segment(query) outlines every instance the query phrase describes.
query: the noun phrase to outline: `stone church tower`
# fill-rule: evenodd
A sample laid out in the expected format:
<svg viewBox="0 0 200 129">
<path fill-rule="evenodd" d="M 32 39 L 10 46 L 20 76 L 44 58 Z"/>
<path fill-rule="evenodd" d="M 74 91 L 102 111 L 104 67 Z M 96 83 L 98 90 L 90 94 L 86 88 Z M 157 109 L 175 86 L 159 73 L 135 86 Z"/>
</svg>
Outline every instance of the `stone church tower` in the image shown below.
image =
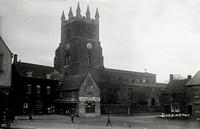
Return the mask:
<svg viewBox="0 0 200 129">
<path fill-rule="evenodd" d="M 86 16 L 82 16 L 80 7 L 78 2 L 75 17 L 74 15 L 71 7 L 68 15 L 68 19 L 67 20 L 63 11 L 61 18 L 61 42 L 55 52 L 54 65 L 55 69 L 59 71 L 60 73 L 65 74 L 66 70 L 67 67 L 72 66 L 79 67 L 84 65 L 85 66 L 89 66 L 95 68 L 99 68 L 103 67 L 103 61 L 102 50 L 101 45 L 99 39 L 99 17 L 98 8 L 96 11 L 95 18 L 93 19 L 91 18 L 90 13 L 89 6 L 87 7 Z"/>
</svg>

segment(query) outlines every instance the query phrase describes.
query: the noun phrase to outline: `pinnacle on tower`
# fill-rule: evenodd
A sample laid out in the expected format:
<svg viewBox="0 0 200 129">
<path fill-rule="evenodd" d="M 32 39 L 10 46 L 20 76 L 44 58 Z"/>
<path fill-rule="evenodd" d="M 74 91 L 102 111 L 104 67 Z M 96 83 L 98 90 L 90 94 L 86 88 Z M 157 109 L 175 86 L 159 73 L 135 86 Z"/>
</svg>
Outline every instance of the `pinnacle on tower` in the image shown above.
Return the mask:
<svg viewBox="0 0 200 129">
<path fill-rule="evenodd" d="M 99 20 L 100 15 L 99 17 L 98 7 L 96 10 L 95 16 L 95 20 Z"/>
<path fill-rule="evenodd" d="M 81 17 L 81 11 L 80 6 L 78 1 L 78 3 L 76 11 L 76 15 L 77 17 Z"/>
<path fill-rule="evenodd" d="M 69 20 L 73 19 L 73 15 L 72 8 L 70 5 L 70 10 L 68 15 L 69 19 Z"/>
<path fill-rule="evenodd" d="M 65 16 L 64 11 L 62 12 L 61 21 L 65 21 Z"/>
<path fill-rule="evenodd" d="M 90 16 L 89 4 L 87 7 L 86 15 L 86 19 L 90 20 L 91 19 Z"/>
<path fill-rule="evenodd" d="M 96 10 L 95 18 L 99 18 L 99 16 L 98 7 Z"/>
</svg>

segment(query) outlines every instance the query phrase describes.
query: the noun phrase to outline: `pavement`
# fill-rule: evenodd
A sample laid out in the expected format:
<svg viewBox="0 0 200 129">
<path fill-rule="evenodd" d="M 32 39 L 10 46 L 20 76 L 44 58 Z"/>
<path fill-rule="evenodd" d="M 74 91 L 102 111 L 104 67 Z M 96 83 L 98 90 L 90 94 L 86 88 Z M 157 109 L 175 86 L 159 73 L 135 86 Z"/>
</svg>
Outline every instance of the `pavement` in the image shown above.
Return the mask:
<svg viewBox="0 0 200 129">
<path fill-rule="evenodd" d="M 16 119 L 15 123 L 11 125 L 12 128 L 19 129 L 129 129 L 127 128 L 136 129 L 200 129 L 200 121 L 192 120 L 177 120 L 158 118 L 158 116 L 157 115 L 149 116 L 112 116 L 110 117 L 112 125 L 112 127 L 110 126 L 106 126 L 107 118 L 107 116 L 101 116 L 97 118 L 87 118 L 75 117 L 75 123 L 72 123 L 70 117 L 65 115 L 34 115 L 32 121 L 28 120 L 28 116 L 17 116 Z"/>
</svg>

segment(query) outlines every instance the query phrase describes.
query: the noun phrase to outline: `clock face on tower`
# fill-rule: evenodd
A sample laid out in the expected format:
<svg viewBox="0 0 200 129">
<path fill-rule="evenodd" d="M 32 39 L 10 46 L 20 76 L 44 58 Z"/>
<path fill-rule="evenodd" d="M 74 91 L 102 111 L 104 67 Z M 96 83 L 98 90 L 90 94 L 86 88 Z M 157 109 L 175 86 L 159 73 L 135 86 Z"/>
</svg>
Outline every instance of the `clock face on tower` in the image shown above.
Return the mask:
<svg viewBox="0 0 200 129">
<path fill-rule="evenodd" d="M 70 44 L 66 44 L 66 49 L 69 50 L 70 48 Z"/>
<path fill-rule="evenodd" d="M 90 51 L 92 48 L 92 44 L 91 43 L 87 43 L 87 47 Z"/>
</svg>

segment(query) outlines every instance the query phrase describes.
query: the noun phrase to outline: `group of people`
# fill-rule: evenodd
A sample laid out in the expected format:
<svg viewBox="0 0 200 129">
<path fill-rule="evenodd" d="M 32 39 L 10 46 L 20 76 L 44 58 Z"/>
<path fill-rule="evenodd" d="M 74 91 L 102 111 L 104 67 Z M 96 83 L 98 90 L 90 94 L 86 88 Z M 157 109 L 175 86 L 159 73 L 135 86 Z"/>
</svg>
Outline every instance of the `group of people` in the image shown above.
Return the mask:
<svg viewBox="0 0 200 129">
<path fill-rule="evenodd" d="M 10 125 L 10 124 L 14 122 L 15 118 L 14 112 L 10 109 L 6 108 L 6 110 L 0 110 L 0 127 L 1 129 L 1 124 L 7 124 L 8 128 Z M 107 122 L 106 126 L 110 126 L 108 125 L 112 126 L 112 124 L 110 118 L 110 114 L 108 114 L 107 117 Z M 71 119 L 71 122 L 74 123 L 74 114 L 72 114 L 70 115 Z M 32 114 L 33 113 L 29 112 L 29 120 L 33 121 L 32 120 Z"/>
</svg>

